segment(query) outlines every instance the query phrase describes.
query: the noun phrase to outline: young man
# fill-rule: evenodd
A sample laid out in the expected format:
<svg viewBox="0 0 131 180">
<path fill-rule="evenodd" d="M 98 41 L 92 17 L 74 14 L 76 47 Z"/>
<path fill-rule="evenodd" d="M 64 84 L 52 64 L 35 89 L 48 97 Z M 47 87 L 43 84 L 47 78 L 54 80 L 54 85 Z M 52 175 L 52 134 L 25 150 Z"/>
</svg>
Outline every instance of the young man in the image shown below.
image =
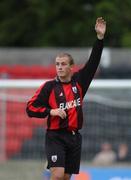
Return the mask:
<svg viewBox="0 0 131 180">
<path fill-rule="evenodd" d="M 95 30 L 97 35 L 97 39 L 94 45 L 89 59 L 83 68 L 77 72 L 73 74 L 72 69 L 74 61 L 71 55 L 64 53 L 58 55 L 55 60 L 57 77 L 53 80 L 48 81 L 41 86 L 37 91 L 33 97 L 28 102 L 26 111 L 29 117 L 36 117 L 41 118 L 48 117 L 47 124 L 47 129 L 45 143 L 47 157 L 48 163 L 48 167 L 51 172 L 51 180 L 70 180 L 72 174 L 78 174 L 79 172 L 82 139 L 79 131 L 82 127 L 83 122 L 82 103 L 83 99 L 92 80 L 99 64 L 102 52 L 103 46 L 103 39 L 105 34 L 106 28 L 106 23 L 102 17 L 96 19 Z"/>
</svg>

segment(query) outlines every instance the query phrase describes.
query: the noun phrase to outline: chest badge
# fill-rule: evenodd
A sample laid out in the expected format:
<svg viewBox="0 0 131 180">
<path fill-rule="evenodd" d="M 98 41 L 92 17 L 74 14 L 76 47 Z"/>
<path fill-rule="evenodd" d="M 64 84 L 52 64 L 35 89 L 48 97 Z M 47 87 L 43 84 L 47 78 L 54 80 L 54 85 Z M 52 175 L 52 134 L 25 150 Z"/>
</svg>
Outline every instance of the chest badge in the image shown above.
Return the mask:
<svg viewBox="0 0 131 180">
<path fill-rule="evenodd" d="M 72 88 L 73 92 L 76 93 L 77 93 L 77 87 L 75 86 L 73 87 Z"/>
</svg>

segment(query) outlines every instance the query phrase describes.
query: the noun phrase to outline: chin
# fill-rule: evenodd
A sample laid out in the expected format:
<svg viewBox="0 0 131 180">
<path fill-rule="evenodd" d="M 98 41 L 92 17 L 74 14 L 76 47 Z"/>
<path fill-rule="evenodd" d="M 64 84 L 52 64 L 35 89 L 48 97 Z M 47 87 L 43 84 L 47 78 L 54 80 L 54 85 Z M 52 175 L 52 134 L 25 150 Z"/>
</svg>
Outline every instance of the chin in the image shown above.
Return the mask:
<svg viewBox="0 0 131 180">
<path fill-rule="evenodd" d="M 59 75 L 60 78 L 65 78 L 65 76 Z"/>
<path fill-rule="evenodd" d="M 64 78 L 66 76 L 64 74 L 60 73 L 58 73 L 58 76 Z"/>
</svg>

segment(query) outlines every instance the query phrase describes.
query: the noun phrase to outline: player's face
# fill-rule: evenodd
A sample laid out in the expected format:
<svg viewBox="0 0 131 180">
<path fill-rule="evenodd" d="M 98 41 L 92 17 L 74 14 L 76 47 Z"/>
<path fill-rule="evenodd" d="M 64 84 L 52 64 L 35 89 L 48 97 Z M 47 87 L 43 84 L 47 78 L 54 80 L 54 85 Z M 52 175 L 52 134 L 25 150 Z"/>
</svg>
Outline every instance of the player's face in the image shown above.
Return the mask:
<svg viewBox="0 0 131 180">
<path fill-rule="evenodd" d="M 66 79 L 67 77 L 67 79 L 71 76 L 72 70 L 72 66 L 70 65 L 70 61 L 68 57 L 64 56 L 65 57 L 56 57 L 56 61 L 55 62 L 56 66 L 56 70 L 58 77 Z"/>
</svg>

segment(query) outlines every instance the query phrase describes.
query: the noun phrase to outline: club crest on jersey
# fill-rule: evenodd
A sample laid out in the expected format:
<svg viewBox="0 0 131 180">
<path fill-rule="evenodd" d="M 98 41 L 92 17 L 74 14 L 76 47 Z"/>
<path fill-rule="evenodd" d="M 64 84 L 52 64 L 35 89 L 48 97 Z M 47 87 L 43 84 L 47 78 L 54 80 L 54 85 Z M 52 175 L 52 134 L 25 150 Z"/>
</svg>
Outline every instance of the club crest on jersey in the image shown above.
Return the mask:
<svg viewBox="0 0 131 180">
<path fill-rule="evenodd" d="M 77 93 L 77 87 L 75 86 L 73 87 L 72 88 L 73 92 L 76 93 Z"/>
<path fill-rule="evenodd" d="M 51 158 L 52 161 L 55 162 L 57 161 L 57 155 L 52 155 Z"/>
</svg>

